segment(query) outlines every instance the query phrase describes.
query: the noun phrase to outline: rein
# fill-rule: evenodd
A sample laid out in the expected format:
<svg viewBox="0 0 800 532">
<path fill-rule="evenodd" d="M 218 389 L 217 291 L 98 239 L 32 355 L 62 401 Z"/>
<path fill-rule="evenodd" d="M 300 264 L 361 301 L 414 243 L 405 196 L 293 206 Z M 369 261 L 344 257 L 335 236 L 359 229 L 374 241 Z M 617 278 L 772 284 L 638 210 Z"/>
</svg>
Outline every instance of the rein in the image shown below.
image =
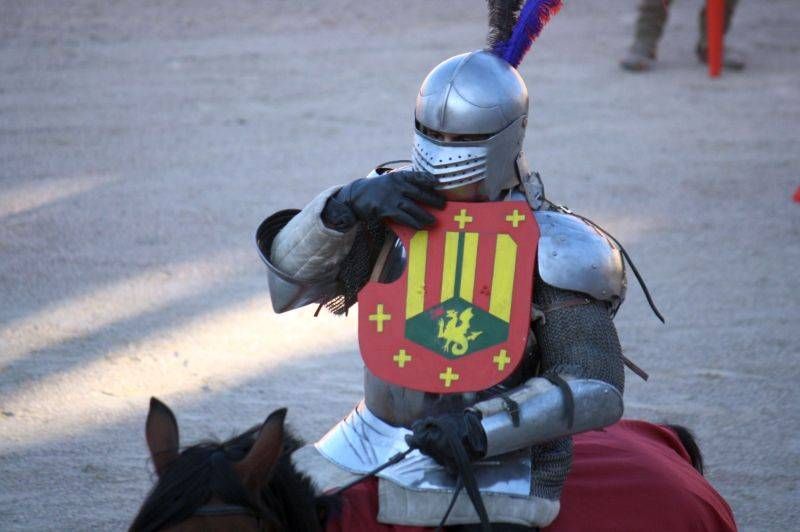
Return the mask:
<svg viewBox="0 0 800 532">
<path fill-rule="evenodd" d="M 387 461 L 360 477 L 331 492 L 330 495 L 337 496 L 343 492 L 368 479 L 375 476 L 380 472 L 389 467 L 398 463 L 414 450 L 413 448 L 409 448 L 404 451 L 399 452 L 391 457 Z"/>
<path fill-rule="evenodd" d="M 466 488 L 470 500 L 480 519 L 481 527 L 484 532 L 491 532 L 491 527 L 486 510 L 469 459 L 463 445 L 453 433 L 447 433 L 448 441 L 456 459 L 458 474 L 455 491 L 446 511 L 436 530 L 441 531 L 449 516 L 462 489 Z M 331 492 L 330 495 L 336 496 L 368 479 L 373 477 L 385 469 L 400 462 L 416 448 L 410 447 L 404 451 L 395 454 L 382 464 L 358 478 Z"/>
</svg>

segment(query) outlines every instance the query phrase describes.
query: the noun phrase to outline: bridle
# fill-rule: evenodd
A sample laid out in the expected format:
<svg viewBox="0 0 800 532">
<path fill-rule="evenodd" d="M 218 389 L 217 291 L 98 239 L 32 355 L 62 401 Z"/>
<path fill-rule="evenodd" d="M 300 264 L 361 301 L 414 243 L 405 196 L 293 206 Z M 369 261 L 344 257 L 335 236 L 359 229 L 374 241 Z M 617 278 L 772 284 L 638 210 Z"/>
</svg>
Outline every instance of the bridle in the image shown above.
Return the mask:
<svg viewBox="0 0 800 532">
<path fill-rule="evenodd" d="M 236 515 L 245 516 L 255 519 L 258 527 L 265 521 L 279 523 L 276 515 L 268 508 L 257 505 L 252 502 L 248 493 L 234 472 L 230 462 L 222 448 L 212 453 L 210 458 L 211 466 L 214 471 L 211 487 L 212 493 L 224 501 L 220 503 L 213 503 L 202 505 L 193 512 L 192 516 L 207 517 L 235 516 Z M 243 504 L 225 501 L 243 501 Z"/>
<path fill-rule="evenodd" d="M 280 522 L 275 514 L 267 507 L 256 508 L 250 505 L 228 503 L 224 502 L 202 505 L 193 512 L 192 517 L 211 517 L 234 516 L 238 515 L 251 517 L 256 520 L 259 527 L 265 521 L 279 524 Z M 334 491 L 331 495 L 336 495 L 373 476 L 387 467 L 400 461 L 413 450 L 409 449 L 404 452 L 398 453 L 388 461 L 372 471 L 360 477 L 354 481 Z M 230 463 L 222 450 L 218 450 L 211 456 L 212 467 L 224 470 L 227 475 L 230 471 Z M 215 495 L 224 499 L 224 495 L 214 490 Z"/>
<path fill-rule="evenodd" d="M 442 529 L 461 491 L 465 488 L 474 507 L 480 518 L 483 530 L 490 530 L 487 514 L 464 448 L 452 434 L 448 434 L 453 452 L 459 459 L 459 473 L 457 485 L 454 495 L 437 530 Z M 213 517 L 237 515 L 248 516 L 256 520 L 259 529 L 264 520 L 280 525 L 280 521 L 270 508 L 263 506 L 257 508 L 249 505 L 228 503 L 205 504 L 196 509 L 192 515 Z M 330 493 L 335 496 L 372 477 L 376 476 L 382 470 L 403 460 L 414 448 L 410 447 L 404 451 L 397 453 L 387 461 L 371 471 Z M 233 473 L 230 463 L 221 449 L 211 455 L 212 467 L 221 469 L 227 474 Z M 244 489 L 236 478 L 237 486 L 237 491 Z M 214 490 L 217 496 L 225 499 L 224 494 Z"/>
<path fill-rule="evenodd" d="M 255 520 L 257 529 L 261 529 L 263 523 L 281 524 L 276 515 L 267 508 L 260 509 L 258 510 L 248 506 L 236 504 L 220 503 L 215 504 L 208 504 L 201 506 L 194 511 L 191 517 L 212 517 L 235 516 L 242 516 L 249 517 Z"/>
<path fill-rule="evenodd" d="M 195 516 L 217 516 L 240 515 L 244 515 L 252 517 L 260 521 L 260 518 L 258 512 L 246 506 L 233 504 L 226 504 L 210 504 L 199 507 L 192 515 Z"/>
</svg>

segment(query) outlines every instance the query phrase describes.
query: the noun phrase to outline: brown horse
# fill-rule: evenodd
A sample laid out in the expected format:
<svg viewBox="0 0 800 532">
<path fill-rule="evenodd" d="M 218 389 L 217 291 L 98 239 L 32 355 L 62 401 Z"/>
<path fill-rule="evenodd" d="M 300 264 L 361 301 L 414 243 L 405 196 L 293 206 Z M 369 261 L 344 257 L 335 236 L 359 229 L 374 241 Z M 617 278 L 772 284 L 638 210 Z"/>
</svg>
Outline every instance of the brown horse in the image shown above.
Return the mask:
<svg viewBox="0 0 800 532">
<path fill-rule="evenodd" d="M 315 497 L 310 481 L 294 471 L 288 456 L 302 444 L 284 430 L 285 409 L 274 411 L 263 423 L 225 442 L 202 442 L 180 451 L 178 424 L 171 410 L 156 398 L 152 398 L 146 424 L 146 438 L 158 479 L 130 527 L 131 531 L 171 530 L 178 531 L 239 531 L 306 530 L 310 532 L 321 530 L 330 499 Z"/>
<path fill-rule="evenodd" d="M 276 531 L 281 530 L 311 532 L 324 530 L 326 521 L 336 516 L 338 497 L 316 496 L 309 479 L 296 471 L 290 460 L 291 453 L 303 444 L 284 427 L 285 409 L 274 411 L 263 423 L 225 442 L 202 442 L 180 451 L 179 430 L 175 416 L 167 405 L 152 397 L 146 424 L 146 439 L 158 478 L 157 482 L 147 497 L 130 527 L 130 531 Z M 500 524 L 493 527 L 494 532 L 528 530 L 518 526 Z M 451 531 L 467 532 L 481 529 L 476 525 L 447 527 Z"/>
<path fill-rule="evenodd" d="M 158 479 L 131 525 L 130 531 L 172 530 L 177 531 L 264 531 L 281 530 L 314 532 L 324 530 L 327 522 L 336 530 L 350 530 L 353 525 L 341 521 L 341 504 L 364 507 L 369 499 L 355 498 L 347 493 L 342 497 L 317 496 L 310 480 L 295 470 L 290 460 L 291 453 L 302 445 L 284 426 L 285 409 L 274 411 L 263 423 L 225 442 L 204 442 L 180 450 L 179 431 L 175 417 L 169 407 L 152 397 L 146 424 L 146 438 Z M 702 460 L 697 445 L 688 430 L 679 427 L 670 427 L 669 433 L 675 437 L 674 447 L 680 446 L 689 471 L 705 482 L 692 467 L 702 472 Z M 592 486 L 582 490 L 578 497 L 582 508 L 591 506 L 590 497 L 606 506 L 611 494 L 595 495 L 598 490 Z M 491 527 L 495 532 L 530 530 L 516 525 L 496 524 Z M 574 476 L 579 478 L 572 484 L 579 485 L 581 476 L 580 447 L 576 442 L 576 460 Z M 480 530 L 478 525 L 447 527 L 453 531 Z M 673 472 L 657 465 L 656 475 L 673 477 Z M 605 478 L 601 487 L 608 490 L 616 483 L 614 478 Z M 382 526 L 372 522 L 359 524 L 359 530 Z M 569 504 L 569 482 L 561 505 Z M 657 463 L 656 457 L 645 456 L 644 462 Z M 629 468 L 617 475 L 630 475 L 634 469 Z M 682 509 L 691 514 L 691 502 Z M 670 491 L 679 491 L 680 487 L 671 486 Z M 587 523 L 598 524 L 588 516 Z M 625 461 L 629 460 L 629 452 L 625 451 Z M 553 526 L 558 531 L 558 519 Z M 565 530 L 574 529 L 571 523 Z"/>
</svg>

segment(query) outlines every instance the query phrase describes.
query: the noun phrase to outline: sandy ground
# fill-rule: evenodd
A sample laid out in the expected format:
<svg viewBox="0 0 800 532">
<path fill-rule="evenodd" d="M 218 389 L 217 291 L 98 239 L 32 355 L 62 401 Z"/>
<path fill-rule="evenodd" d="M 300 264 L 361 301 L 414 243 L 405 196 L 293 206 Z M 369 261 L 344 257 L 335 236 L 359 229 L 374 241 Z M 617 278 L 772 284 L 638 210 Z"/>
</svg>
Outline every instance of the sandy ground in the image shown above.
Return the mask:
<svg viewBox="0 0 800 532">
<path fill-rule="evenodd" d="M 381 2 L 333 1 L 80 1 L 2 0 L 0 9 L 0 530 L 117 530 L 125 528 L 153 480 L 142 432 L 148 399 L 156 394 L 177 411 L 185 443 L 210 435 L 224 437 L 250 426 L 281 405 L 289 406 L 289 421 L 302 436 L 313 440 L 349 410 L 360 395 L 360 360 L 355 351 L 355 319 L 319 318 L 307 308 L 277 317 L 269 308 L 265 275 L 253 245 L 253 232 L 262 218 L 278 208 L 300 206 L 323 187 L 362 176 L 380 161 L 408 156 L 415 90 L 431 66 L 453 54 L 482 46 L 485 24 L 482 0 Z M 666 327 L 651 316 L 635 282 L 616 322 L 627 354 L 653 375 L 647 384 L 628 374 L 627 416 L 687 424 L 696 430 L 708 460 L 708 478 L 731 503 L 742 530 L 787 530 L 796 524 L 800 470 L 798 371 L 800 308 L 800 205 L 790 199 L 800 182 L 800 13 L 794 0 L 743 2 L 730 39 L 751 54 L 748 70 L 711 81 L 693 57 L 698 2 L 677 2 L 662 46 L 659 69 L 647 75 L 628 75 L 615 64 L 631 36 L 634 0 L 568 2 L 521 68 L 535 102 L 525 150 L 545 179 L 549 196 L 600 222 L 628 247 L 668 319 Z"/>
</svg>

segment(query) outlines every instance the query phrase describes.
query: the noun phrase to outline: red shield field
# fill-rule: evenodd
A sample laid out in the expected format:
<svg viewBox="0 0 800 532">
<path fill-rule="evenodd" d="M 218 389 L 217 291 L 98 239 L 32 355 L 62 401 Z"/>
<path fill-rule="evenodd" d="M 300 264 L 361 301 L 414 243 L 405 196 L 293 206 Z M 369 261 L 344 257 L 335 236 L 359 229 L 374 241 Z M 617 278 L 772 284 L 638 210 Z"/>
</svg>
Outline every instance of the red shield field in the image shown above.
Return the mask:
<svg viewBox="0 0 800 532">
<path fill-rule="evenodd" d="M 388 382 L 408 388 L 429 392 L 450 393 L 482 390 L 505 380 L 521 361 L 529 329 L 534 270 L 539 232 L 534 216 L 526 202 L 459 203 L 450 201 L 445 210 L 432 212 L 438 218 L 435 226 L 419 231 L 396 225 L 390 225 L 405 245 L 408 263 L 400 278 L 389 284 L 370 282 L 359 293 L 359 343 L 362 357 L 370 371 Z"/>
</svg>

